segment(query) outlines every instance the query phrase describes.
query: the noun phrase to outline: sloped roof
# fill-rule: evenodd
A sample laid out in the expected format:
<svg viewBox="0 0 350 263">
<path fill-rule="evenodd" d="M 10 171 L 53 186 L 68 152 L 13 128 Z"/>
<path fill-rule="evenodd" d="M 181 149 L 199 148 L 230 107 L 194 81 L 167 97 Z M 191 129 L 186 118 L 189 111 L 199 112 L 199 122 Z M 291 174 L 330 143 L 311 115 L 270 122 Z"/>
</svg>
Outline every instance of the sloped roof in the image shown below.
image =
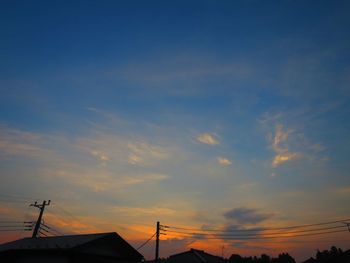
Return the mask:
<svg viewBox="0 0 350 263">
<path fill-rule="evenodd" d="M 311 258 L 308 259 L 302 262 L 303 263 L 312 263 L 317 262 L 317 260 L 311 257 Z"/>
<path fill-rule="evenodd" d="M 224 262 L 223 258 L 207 253 L 202 250 L 193 249 L 189 249 L 191 250 L 185 252 L 173 255 L 169 257 L 168 261 L 172 263 L 182 262 L 195 263 L 200 263 L 204 262 L 209 263 L 219 263 Z"/>
<path fill-rule="evenodd" d="M 92 234 L 74 235 L 70 235 L 49 237 L 25 238 L 14 241 L 0 245 L 0 251 L 11 250 L 16 249 L 14 250 L 39 249 L 70 249 L 90 242 L 107 236 L 114 233 L 100 233 L 98 234 Z"/>
<path fill-rule="evenodd" d="M 25 238 L 0 245 L 0 252 L 11 251 L 16 250 L 27 251 L 31 250 L 32 251 L 41 250 L 39 251 L 47 250 L 68 251 L 66 250 L 84 251 L 86 246 L 95 247 L 93 246 L 106 246 L 106 242 L 112 245 L 110 247 L 109 245 L 107 250 L 111 250 L 115 251 L 114 255 L 123 258 L 137 258 L 141 259 L 144 257 L 137 251 L 127 242 L 115 232 L 111 232 L 109 233 L 86 234 L 80 235 L 71 235 L 48 237 L 29 238 Z M 101 241 L 105 242 L 103 245 L 99 244 L 99 245 L 96 244 Z"/>
</svg>

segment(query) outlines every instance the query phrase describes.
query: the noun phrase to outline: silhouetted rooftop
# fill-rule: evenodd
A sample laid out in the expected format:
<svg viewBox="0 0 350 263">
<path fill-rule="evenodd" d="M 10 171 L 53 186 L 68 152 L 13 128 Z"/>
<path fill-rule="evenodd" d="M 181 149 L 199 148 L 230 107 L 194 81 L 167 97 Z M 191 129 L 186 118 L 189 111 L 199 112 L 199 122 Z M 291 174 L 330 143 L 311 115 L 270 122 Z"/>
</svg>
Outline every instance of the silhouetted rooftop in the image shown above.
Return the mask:
<svg viewBox="0 0 350 263">
<path fill-rule="evenodd" d="M 121 237 L 116 232 L 112 232 L 108 233 L 87 234 L 77 235 L 70 235 L 49 237 L 25 238 L 0 245 L 0 253 L 15 251 L 65 251 L 72 250 L 92 254 L 98 254 L 111 256 L 119 258 L 137 258 L 141 260 L 143 256 Z"/>
<path fill-rule="evenodd" d="M 201 250 L 193 249 L 193 248 L 188 251 L 174 255 L 173 255 L 168 258 L 168 262 L 173 263 L 182 262 L 180 263 L 186 262 L 190 263 L 194 262 L 199 263 L 203 262 L 210 263 L 219 263 L 224 262 L 224 259 L 218 256 L 212 255 Z"/>
<path fill-rule="evenodd" d="M 92 241 L 98 239 L 105 237 L 109 235 L 116 234 L 112 232 L 110 233 L 87 234 L 79 235 L 70 235 L 49 237 L 25 238 L 14 241 L 0 245 L 0 251 L 16 249 L 16 250 L 21 249 L 68 249 L 73 248 L 78 246 Z"/>
</svg>

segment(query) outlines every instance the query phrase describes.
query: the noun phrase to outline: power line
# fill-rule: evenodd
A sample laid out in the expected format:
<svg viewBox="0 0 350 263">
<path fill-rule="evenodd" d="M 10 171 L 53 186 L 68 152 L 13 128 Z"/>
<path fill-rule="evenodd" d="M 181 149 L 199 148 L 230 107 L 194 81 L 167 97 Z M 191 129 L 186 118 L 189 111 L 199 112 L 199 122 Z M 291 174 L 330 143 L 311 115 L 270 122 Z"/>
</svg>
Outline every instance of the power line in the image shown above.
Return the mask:
<svg viewBox="0 0 350 263">
<path fill-rule="evenodd" d="M 78 222 L 82 224 L 83 224 L 78 218 L 68 211 L 59 205 L 58 204 L 54 204 L 54 207 L 58 208 L 60 210 L 64 213 Z"/>
<path fill-rule="evenodd" d="M 337 242 L 350 242 L 350 239 L 339 239 L 333 240 L 329 239 L 325 240 L 324 239 L 320 240 L 319 239 L 315 240 L 309 240 L 305 239 L 307 240 L 283 240 L 283 243 L 292 243 L 296 244 L 307 243 L 328 243 L 333 244 Z M 282 242 L 277 240 L 273 240 L 269 239 L 271 240 L 256 240 L 251 242 L 254 242 L 264 244 L 279 244 Z"/>
<path fill-rule="evenodd" d="M 4 232 L 9 231 L 31 231 L 32 229 L 32 227 L 22 226 L 24 227 L 17 226 L 19 227 L 13 228 L 0 228 L 0 231 Z"/>
<path fill-rule="evenodd" d="M 52 227 L 47 225 L 48 224 L 42 223 L 41 226 L 42 224 L 42 228 L 44 231 L 51 232 L 53 234 L 52 232 L 55 232 L 59 235 L 64 235 L 64 234 Z"/>
<path fill-rule="evenodd" d="M 0 221 L 0 225 L 3 224 L 22 224 L 26 222 L 21 221 Z"/>
<path fill-rule="evenodd" d="M 153 239 L 153 236 L 154 238 L 157 233 L 156 231 L 151 237 L 136 249 L 138 251 L 139 250 L 144 246 L 150 241 Z"/>
<path fill-rule="evenodd" d="M 44 237 L 48 237 L 48 235 L 44 233 L 39 230 L 39 236 L 43 235 Z"/>
<path fill-rule="evenodd" d="M 213 235 L 203 236 L 196 238 L 195 236 L 191 235 L 190 237 L 194 239 L 203 239 L 232 240 L 242 240 L 261 239 L 281 238 L 291 238 L 305 236 L 314 236 L 328 234 L 344 232 L 348 232 L 348 230 L 338 230 L 334 231 L 330 231 L 313 233 L 312 233 L 293 235 L 289 236 L 285 234 L 273 236 L 255 235 L 257 236 L 227 236 Z"/>
<path fill-rule="evenodd" d="M 27 221 L 31 219 L 29 219 L 30 217 L 30 213 L 29 211 L 31 208 L 30 204 L 28 207 L 27 205 L 26 211 L 24 217 L 24 222 L 27 223 L 29 222 Z M 21 238 L 23 237 L 23 232 L 25 231 L 22 231 L 20 232 L 18 237 Z M 31 222 L 34 226 L 35 222 L 36 221 L 29 221 L 30 224 Z M 38 201 L 37 199 L 36 201 Z"/>
<path fill-rule="evenodd" d="M 238 232 L 238 234 L 234 234 L 233 232 L 229 232 L 223 231 L 216 233 L 209 233 L 191 232 L 193 233 L 178 231 L 167 230 L 167 232 L 181 234 L 189 235 L 210 236 L 214 236 L 212 235 L 225 237 L 226 236 L 230 237 L 231 236 L 244 236 L 242 237 L 249 236 L 254 236 L 262 234 L 266 237 L 266 236 L 273 235 L 277 235 L 281 234 L 285 235 L 292 234 L 305 233 L 322 231 L 329 230 L 338 229 L 342 228 L 343 229 L 348 227 L 345 225 L 339 225 L 341 226 L 328 227 L 324 228 L 320 228 L 304 230 L 289 231 L 283 232 L 279 232 L 269 233 L 259 229 L 255 229 L 256 234 L 251 232 L 251 231 L 243 233 L 242 232 Z"/>
<path fill-rule="evenodd" d="M 54 204 L 53 207 L 58 209 L 65 214 L 66 216 L 65 216 L 60 213 L 59 214 L 57 210 L 50 209 L 48 210 L 50 214 L 58 219 L 63 221 L 64 222 L 68 225 L 70 225 L 72 221 L 72 220 L 78 223 L 83 225 L 85 224 L 76 217 L 70 213 L 66 210 L 62 208 L 56 204 Z M 65 217 L 68 216 L 72 219 L 70 220 L 66 218 L 68 217 Z"/>
<path fill-rule="evenodd" d="M 31 231 L 31 229 L 0 229 L 0 232 L 9 232 L 24 231 Z"/>
<path fill-rule="evenodd" d="M 23 225 L 16 225 L 10 226 L 12 225 L 8 225 L 6 226 L 0 226 L 0 228 L 9 228 L 20 227 Z"/>
<path fill-rule="evenodd" d="M 42 204 L 37 204 L 37 202 L 34 202 L 36 203 L 29 205 L 38 208 L 40 210 L 38 218 L 36 222 L 35 227 L 33 232 L 32 237 L 33 238 L 37 237 L 38 232 L 40 228 L 42 222 L 42 218 L 44 211 L 45 207 L 50 205 L 51 201 L 52 200 L 48 200 L 48 202 L 44 201 L 43 202 Z"/>
<path fill-rule="evenodd" d="M 298 228 L 305 228 L 310 227 L 323 225 L 327 225 L 339 223 L 343 223 L 350 220 L 349 218 L 340 220 L 324 222 L 319 223 L 311 224 L 298 225 L 286 227 L 270 228 L 258 228 L 262 231 L 267 230 L 282 230 Z M 256 229 L 237 229 L 233 230 L 213 229 L 207 229 L 189 228 L 173 226 L 165 226 L 163 227 L 181 230 L 189 231 L 208 232 L 223 232 L 221 231 L 230 232 L 249 231 L 256 231 Z"/>
</svg>

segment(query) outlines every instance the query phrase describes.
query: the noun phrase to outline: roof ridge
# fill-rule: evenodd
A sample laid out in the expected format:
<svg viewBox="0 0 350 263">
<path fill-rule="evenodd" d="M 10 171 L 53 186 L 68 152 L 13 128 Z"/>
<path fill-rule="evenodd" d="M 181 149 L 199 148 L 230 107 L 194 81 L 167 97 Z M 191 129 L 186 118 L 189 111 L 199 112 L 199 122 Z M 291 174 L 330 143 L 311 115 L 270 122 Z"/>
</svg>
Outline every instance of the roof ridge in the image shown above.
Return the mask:
<svg viewBox="0 0 350 263">
<path fill-rule="evenodd" d="M 193 249 L 192 252 L 203 262 L 207 262 L 207 261 L 202 255 L 201 256 L 199 252 L 204 252 L 204 251 Z"/>
</svg>

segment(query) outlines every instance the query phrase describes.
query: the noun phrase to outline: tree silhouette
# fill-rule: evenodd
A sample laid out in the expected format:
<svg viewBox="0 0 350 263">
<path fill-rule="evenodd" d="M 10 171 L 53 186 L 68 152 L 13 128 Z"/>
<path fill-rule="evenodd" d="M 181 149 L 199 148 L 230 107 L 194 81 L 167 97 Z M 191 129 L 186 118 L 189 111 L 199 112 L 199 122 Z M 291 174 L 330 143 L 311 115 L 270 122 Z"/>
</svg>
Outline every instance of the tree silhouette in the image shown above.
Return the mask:
<svg viewBox="0 0 350 263">
<path fill-rule="evenodd" d="M 281 253 L 283 254 L 279 254 L 277 258 L 269 258 L 271 257 L 263 253 L 259 258 L 255 256 L 253 257 L 241 257 L 240 255 L 236 254 L 232 254 L 228 261 L 231 263 L 295 263 L 295 261 L 293 257 L 292 257 L 287 253 Z"/>
<path fill-rule="evenodd" d="M 328 250 L 322 250 L 324 251 L 317 250 L 316 257 L 316 259 L 312 258 L 303 262 L 307 263 L 311 263 L 309 262 L 318 263 L 331 263 L 335 262 L 344 263 L 350 262 L 350 250 L 344 252 L 339 248 L 333 246 Z"/>
</svg>

